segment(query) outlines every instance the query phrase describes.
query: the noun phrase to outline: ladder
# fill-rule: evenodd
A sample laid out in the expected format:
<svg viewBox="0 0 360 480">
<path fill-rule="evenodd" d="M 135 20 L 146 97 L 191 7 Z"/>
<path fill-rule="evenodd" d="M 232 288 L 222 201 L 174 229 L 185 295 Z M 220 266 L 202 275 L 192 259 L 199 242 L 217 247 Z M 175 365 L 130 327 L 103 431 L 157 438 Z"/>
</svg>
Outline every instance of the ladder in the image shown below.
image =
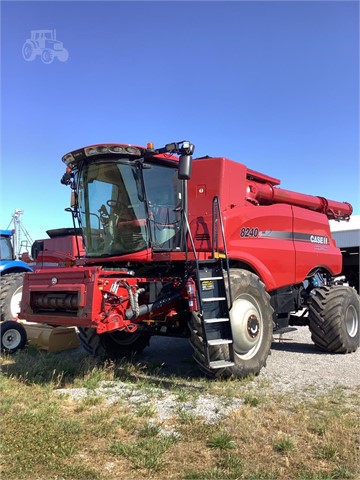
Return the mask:
<svg viewBox="0 0 360 480">
<path fill-rule="evenodd" d="M 194 358 L 205 370 L 219 369 L 234 366 L 234 350 L 230 316 L 230 310 L 232 306 L 232 300 L 229 265 L 222 217 L 219 198 L 215 196 L 213 200 L 212 217 L 212 258 L 207 260 L 198 260 L 195 247 L 188 222 L 185 215 L 190 240 L 195 259 L 195 274 L 199 305 L 198 307 L 201 332 L 194 332 L 202 337 L 201 348 L 200 352 L 198 346 L 193 345 L 195 353 Z M 223 251 L 219 252 L 219 224 L 221 228 Z M 224 275 L 224 262 L 229 287 L 227 292 Z M 216 355 L 212 355 L 214 347 L 225 347 L 217 350 Z M 197 358 L 197 354 L 202 359 Z"/>
<path fill-rule="evenodd" d="M 206 366 L 210 369 L 216 369 L 229 367 L 234 365 L 234 357 L 233 342 L 229 310 L 228 301 L 223 270 L 223 264 L 222 259 L 215 258 L 208 260 L 198 261 L 197 269 L 198 291 L 200 318 L 202 327 L 204 351 Z M 217 346 L 227 346 L 221 349 L 221 359 L 218 354 L 216 360 L 211 360 L 211 348 Z"/>
</svg>

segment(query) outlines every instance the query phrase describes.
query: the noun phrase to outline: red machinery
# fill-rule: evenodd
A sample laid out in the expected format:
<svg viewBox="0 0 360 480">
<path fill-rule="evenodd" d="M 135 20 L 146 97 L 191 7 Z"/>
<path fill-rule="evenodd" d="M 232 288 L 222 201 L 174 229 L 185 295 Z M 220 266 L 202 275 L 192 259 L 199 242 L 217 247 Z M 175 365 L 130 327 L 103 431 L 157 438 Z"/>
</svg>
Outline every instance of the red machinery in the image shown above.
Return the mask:
<svg viewBox="0 0 360 480">
<path fill-rule="evenodd" d="M 74 328 L 53 328 L 43 324 L 25 323 L 18 319 L 23 288 L 23 272 L 16 271 L 1 278 L 0 287 L 0 311 L 3 322 L 0 323 L 1 351 L 13 353 L 22 348 L 28 343 L 51 352 L 71 348 L 78 346 L 78 339 Z M 29 269 L 39 269 L 69 266 L 74 266 L 76 258 L 84 255 L 81 232 L 73 228 L 62 228 L 47 231 L 49 238 L 37 240 L 31 246 L 31 258 L 27 252 L 22 254 L 22 259 Z"/>
<path fill-rule="evenodd" d="M 206 373 L 216 376 L 242 376 L 258 373 L 265 364 L 271 345 L 273 332 L 289 325 L 309 324 L 314 342 L 321 348 L 333 352 L 350 352 L 356 350 L 359 340 L 359 298 L 354 290 L 334 278 L 341 272 L 342 256 L 330 234 L 328 218 L 347 220 L 353 211 L 351 205 L 280 189 L 279 180 L 251 170 L 244 165 L 225 158 L 199 158 L 192 161 L 193 145 L 186 141 L 167 145 L 160 149 L 108 144 L 85 147 L 62 157 L 68 168 L 61 181 L 72 188 L 72 214 L 82 231 L 85 253 L 72 267 L 50 268 L 25 275 L 21 315 L 28 320 L 55 325 L 79 327 L 81 343 L 90 353 L 103 357 L 117 357 L 141 351 L 147 346 L 152 335 L 190 336 L 195 359 Z M 309 314 L 297 317 L 294 313 L 306 309 Z"/>
</svg>

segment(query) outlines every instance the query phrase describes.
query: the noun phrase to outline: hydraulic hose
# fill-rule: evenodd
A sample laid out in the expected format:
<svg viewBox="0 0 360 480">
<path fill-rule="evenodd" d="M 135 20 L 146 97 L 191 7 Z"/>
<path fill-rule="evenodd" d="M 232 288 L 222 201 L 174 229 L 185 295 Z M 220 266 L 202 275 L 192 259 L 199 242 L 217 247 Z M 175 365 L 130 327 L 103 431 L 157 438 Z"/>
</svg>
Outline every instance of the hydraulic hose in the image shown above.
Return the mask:
<svg viewBox="0 0 360 480">
<path fill-rule="evenodd" d="M 153 303 L 148 304 L 144 304 L 138 307 L 138 308 L 135 312 L 134 309 L 130 308 L 125 311 L 125 317 L 127 320 L 131 320 L 161 308 L 170 303 L 182 298 L 182 291 L 176 291 L 168 296 L 160 298 Z"/>
</svg>

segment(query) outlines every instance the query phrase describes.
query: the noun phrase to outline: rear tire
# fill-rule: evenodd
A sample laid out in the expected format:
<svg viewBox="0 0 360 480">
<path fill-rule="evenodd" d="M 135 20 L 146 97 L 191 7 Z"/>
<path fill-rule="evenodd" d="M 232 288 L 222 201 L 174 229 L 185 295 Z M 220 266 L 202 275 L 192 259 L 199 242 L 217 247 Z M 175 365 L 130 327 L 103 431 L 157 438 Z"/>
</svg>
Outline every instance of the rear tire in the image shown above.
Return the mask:
<svg viewBox="0 0 360 480">
<path fill-rule="evenodd" d="M 35 59 L 36 55 L 36 48 L 34 44 L 29 40 L 27 40 L 23 46 L 22 49 L 22 53 L 24 60 L 28 61 L 32 61 Z"/>
<path fill-rule="evenodd" d="M 207 374 L 214 377 L 245 377 L 251 375 L 258 375 L 260 371 L 265 365 L 271 349 L 273 324 L 273 310 L 270 304 L 270 297 L 266 291 L 264 285 L 255 274 L 241 269 L 230 269 L 231 287 L 233 303 L 230 315 L 234 346 L 234 366 L 221 369 L 209 369 L 206 365 L 203 329 L 199 315 L 194 312 L 189 324 L 191 332 L 190 341 L 194 351 L 194 356 L 203 371 Z M 229 354 L 227 345 L 209 346 L 210 362 L 227 358 Z M 227 284 L 227 276 L 224 280 Z"/>
<path fill-rule="evenodd" d="M 1 351 L 6 353 L 11 354 L 15 353 L 16 351 L 25 347 L 27 340 L 27 336 L 25 328 L 20 323 L 13 321 L 5 321 L 0 324 L 1 340 Z"/>
<path fill-rule="evenodd" d="M 359 297 L 353 288 L 346 286 L 335 286 L 331 287 L 325 286 L 314 290 L 309 306 L 309 326 L 312 339 L 316 346 L 325 351 L 337 353 L 348 353 L 356 351 L 359 345 Z"/>
<path fill-rule="evenodd" d="M 54 58 L 54 54 L 52 50 L 50 49 L 44 49 L 41 54 L 41 58 L 43 62 L 43 63 L 47 64 L 51 64 L 53 62 Z"/>
<path fill-rule="evenodd" d="M 18 318 L 20 310 L 20 304 L 22 295 L 24 272 L 19 273 L 11 273 L 3 275 L 0 280 L 0 309 L 1 321 L 8 320 L 13 320 Z"/>
<path fill-rule="evenodd" d="M 116 331 L 109 333 L 97 334 L 96 329 L 79 327 L 79 340 L 84 349 L 93 356 L 103 359 L 116 359 L 124 357 L 130 357 L 138 353 L 141 353 L 149 344 L 151 335 L 139 333 L 129 333 L 121 331 Z"/>
</svg>

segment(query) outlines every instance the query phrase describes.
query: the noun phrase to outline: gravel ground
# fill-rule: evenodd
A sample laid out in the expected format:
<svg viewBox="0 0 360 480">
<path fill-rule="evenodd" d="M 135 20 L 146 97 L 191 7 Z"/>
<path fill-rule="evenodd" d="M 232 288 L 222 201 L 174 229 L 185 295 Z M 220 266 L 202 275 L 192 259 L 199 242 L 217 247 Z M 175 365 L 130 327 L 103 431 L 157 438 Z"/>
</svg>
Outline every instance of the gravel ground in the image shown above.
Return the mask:
<svg viewBox="0 0 360 480">
<path fill-rule="evenodd" d="M 280 391 L 295 390 L 300 391 L 306 387 L 317 386 L 320 390 L 329 389 L 339 386 L 354 388 L 360 386 L 360 348 L 354 353 L 345 355 L 341 354 L 332 354 L 324 352 L 316 348 L 312 341 L 308 327 L 298 327 L 287 333 L 274 335 L 274 340 L 266 368 L 262 369 L 261 374 L 253 381 L 257 384 L 266 382 L 274 389 Z M 191 349 L 186 339 L 171 339 L 155 337 L 151 340 L 151 348 L 146 350 L 140 359 L 163 365 L 162 373 L 185 375 L 196 377 L 201 375 L 191 355 Z"/>
<path fill-rule="evenodd" d="M 360 383 L 359 361 L 360 357 L 360 349 L 354 353 L 345 355 L 323 353 L 312 344 L 308 327 L 300 327 L 281 335 L 275 335 L 267 365 L 254 380 L 244 385 L 244 394 L 249 393 L 255 394 L 259 390 L 263 393 L 290 394 L 299 399 L 317 396 L 338 387 L 346 388 L 353 392 L 359 391 Z M 128 383 L 118 382 L 102 382 L 101 386 L 92 394 L 101 395 L 108 404 L 123 400 L 135 406 L 150 404 L 154 408 L 157 419 L 162 422 L 176 415 L 193 415 L 203 417 L 205 422 L 210 423 L 217 421 L 220 417 L 237 408 L 244 402 L 244 398 L 232 398 L 230 404 L 228 399 L 216 395 L 202 394 L 200 389 L 196 392 L 196 382 L 191 384 L 194 389 L 194 398 L 182 399 L 179 393 L 164 388 L 154 387 L 148 390 Z M 151 341 L 151 345 L 138 360 L 158 368 L 162 380 L 167 377 L 173 376 L 185 382 L 190 378 L 194 380 L 204 377 L 191 357 L 191 349 L 187 340 L 162 337 L 154 337 Z M 65 393 L 77 401 L 88 395 L 88 390 L 84 388 L 58 390 L 59 395 Z"/>
<path fill-rule="evenodd" d="M 338 387 L 344 387 L 356 390 L 360 385 L 360 349 L 351 354 L 332 354 L 324 352 L 316 348 L 312 341 L 308 327 L 300 327 L 293 331 L 282 335 L 276 335 L 272 347 L 271 354 L 268 360 L 266 368 L 262 370 L 256 381 L 268 380 L 274 390 L 279 391 L 294 391 L 299 392 L 313 388 L 321 392 Z"/>
</svg>

